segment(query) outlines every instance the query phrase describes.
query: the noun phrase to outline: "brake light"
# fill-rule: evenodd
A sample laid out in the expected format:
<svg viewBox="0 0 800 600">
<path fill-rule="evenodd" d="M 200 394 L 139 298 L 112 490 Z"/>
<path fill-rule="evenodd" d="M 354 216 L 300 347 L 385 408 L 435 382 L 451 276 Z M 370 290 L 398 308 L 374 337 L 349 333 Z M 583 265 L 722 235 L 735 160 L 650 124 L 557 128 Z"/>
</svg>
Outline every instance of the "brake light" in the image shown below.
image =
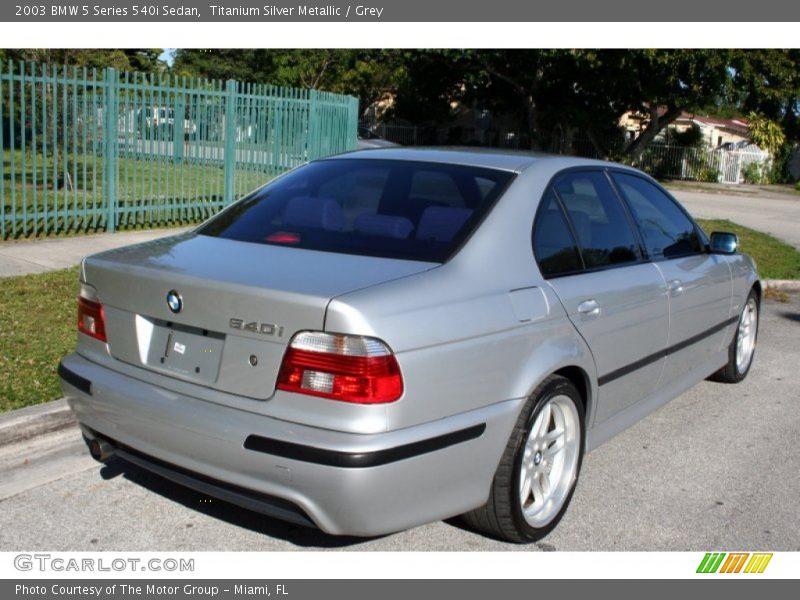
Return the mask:
<svg viewBox="0 0 800 600">
<path fill-rule="evenodd" d="M 269 235 L 265 237 L 265 241 L 275 243 L 293 244 L 300 243 L 301 239 L 299 233 L 278 231 Z"/>
<path fill-rule="evenodd" d="M 399 366 L 392 351 L 381 341 L 375 338 L 318 332 L 301 332 L 294 336 L 285 354 L 279 374 L 277 388 L 281 390 L 333 399 L 346 402 L 366 404 L 388 403 L 399 399 L 403 391 L 402 377 Z"/>
<path fill-rule="evenodd" d="M 82 283 L 80 295 L 78 298 L 78 331 L 103 342 L 107 341 L 105 328 L 104 315 L 104 310 L 102 304 L 97 301 L 96 291 L 90 286 Z"/>
</svg>

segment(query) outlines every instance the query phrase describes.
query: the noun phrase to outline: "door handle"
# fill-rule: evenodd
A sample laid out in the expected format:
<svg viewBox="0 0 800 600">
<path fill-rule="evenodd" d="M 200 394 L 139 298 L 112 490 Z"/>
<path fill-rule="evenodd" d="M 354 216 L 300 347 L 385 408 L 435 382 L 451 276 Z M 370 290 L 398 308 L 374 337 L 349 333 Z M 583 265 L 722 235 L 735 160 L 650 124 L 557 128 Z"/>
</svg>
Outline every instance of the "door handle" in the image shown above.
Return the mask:
<svg viewBox="0 0 800 600">
<path fill-rule="evenodd" d="M 669 291 L 670 295 L 674 297 L 682 294 L 684 290 L 682 283 L 682 281 L 677 279 L 672 279 L 674 280 L 669 281 L 667 286 Z"/>
<path fill-rule="evenodd" d="M 594 318 L 600 315 L 601 310 L 599 305 L 596 300 L 590 299 L 580 303 L 577 308 L 579 314 L 584 318 Z"/>
</svg>

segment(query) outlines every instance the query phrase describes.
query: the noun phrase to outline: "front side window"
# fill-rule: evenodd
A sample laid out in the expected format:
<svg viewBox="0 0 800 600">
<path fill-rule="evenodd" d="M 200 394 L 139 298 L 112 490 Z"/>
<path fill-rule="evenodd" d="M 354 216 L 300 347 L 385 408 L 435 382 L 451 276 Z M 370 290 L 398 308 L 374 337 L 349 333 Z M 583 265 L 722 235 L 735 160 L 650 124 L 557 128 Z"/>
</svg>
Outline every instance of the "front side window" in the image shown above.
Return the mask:
<svg viewBox="0 0 800 600">
<path fill-rule="evenodd" d="M 211 220 L 199 230 L 200 234 L 256 243 L 288 246 L 312 250 L 437 262 L 445 262 L 476 228 L 514 176 L 511 172 L 457 165 L 376 159 L 329 159 L 308 164 L 284 176 L 237 203 Z"/>
<path fill-rule="evenodd" d="M 584 262 L 587 269 L 604 267 L 637 262 L 639 258 L 638 246 L 635 235 L 624 209 L 603 172 L 599 171 L 574 171 L 563 174 L 556 179 L 553 186 L 563 204 L 578 240 Z"/>
<path fill-rule="evenodd" d="M 638 224 L 648 253 L 653 260 L 668 259 L 701 253 L 704 246 L 692 221 L 673 200 L 656 186 L 640 177 L 623 173 L 613 173 L 612 177 L 627 201 Z"/>
</svg>

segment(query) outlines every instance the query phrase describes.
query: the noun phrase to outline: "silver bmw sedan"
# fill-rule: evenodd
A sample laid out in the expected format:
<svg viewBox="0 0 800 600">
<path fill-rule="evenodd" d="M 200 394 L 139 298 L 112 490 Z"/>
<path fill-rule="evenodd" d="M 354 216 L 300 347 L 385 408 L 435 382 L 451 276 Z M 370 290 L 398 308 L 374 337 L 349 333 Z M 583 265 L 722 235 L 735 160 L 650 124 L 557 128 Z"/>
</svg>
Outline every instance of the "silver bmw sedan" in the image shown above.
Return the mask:
<svg viewBox="0 0 800 600">
<path fill-rule="evenodd" d="M 536 541 L 554 528 L 565 512 L 576 485 L 583 455 L 707 377 L 732 384 L 746 377 L 754 357 L 762 286 L 751 258 L 738 252 L 736 235 L 720 232 L 707 237 L 682 207 L 653 179 L 630 167 L 587 159 L 491 151 L 390 148 L 354 152 L 312 162 L 268 183 L 188 233 L 90 256 L 81 265 L 77 350 L 60 364 L 61 383 L 95 459 L 118 457 L 197 490 L 272 517 L 317 527 L 330 534 L 378 535 L 457 515 L 488 535 L 515 542 Z"/>
</svg>

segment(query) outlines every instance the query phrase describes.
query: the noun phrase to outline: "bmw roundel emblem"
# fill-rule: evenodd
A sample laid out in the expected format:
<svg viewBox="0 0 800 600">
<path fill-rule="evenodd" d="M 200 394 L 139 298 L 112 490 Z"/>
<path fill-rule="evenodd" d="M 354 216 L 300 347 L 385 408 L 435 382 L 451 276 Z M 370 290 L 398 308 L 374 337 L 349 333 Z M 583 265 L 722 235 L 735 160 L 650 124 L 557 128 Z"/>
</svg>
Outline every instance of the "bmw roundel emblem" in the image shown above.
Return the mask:
<svg viewBox="0 0 800 600">
<path fill-rule="evenodd" d="M 172 290 L 168 292 L 166 299 L 169 309 L 174 313 L 179 313 L 182 309 L 183 303 L 181 295 L 175 290 Z"/>
</svg>

